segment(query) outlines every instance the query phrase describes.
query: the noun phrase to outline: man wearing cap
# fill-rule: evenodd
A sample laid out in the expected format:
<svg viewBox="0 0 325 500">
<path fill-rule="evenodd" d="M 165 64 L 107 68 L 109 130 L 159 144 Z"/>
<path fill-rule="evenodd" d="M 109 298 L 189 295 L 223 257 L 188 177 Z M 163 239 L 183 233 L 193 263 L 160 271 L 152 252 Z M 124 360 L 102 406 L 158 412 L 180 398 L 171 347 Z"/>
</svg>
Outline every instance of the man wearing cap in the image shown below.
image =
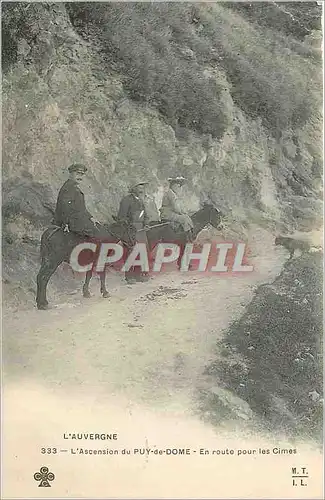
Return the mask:
<svg viewBox="0 0 325 500">
<path fill-rule="evenodd" d="M 118 219 L 125 222 L 129 225 L 133 226 L 136 230 L 136 242 L 147 244 L 147 240 L 145 228 L 148 222 L 148 219 L 144 202 L 145 192 L 145 187 L 149 183 L 145 181 L 141 181 L 134 184 L 130 187 L 130 192 L 121 200 L 118 215 Z M 136 272 L 134 268 L 124 274 L 126 279 L 129 283 L 133 283 L 137 281 L 147 281 L 148 277 L 147 273 Z"/>
<path fill-rule="evenodd" d="M 54 224 L 61 226 L 65 229 L 85 236 L 94 237 L 98 237 L 99 231 L 96 226 L 97 222 L 87 210 L 85 204 L 84 195 L 79 186 L 83 179 L 87 169 L 83 164 L 73 164 L 68 168 L 69 174 L 69 179 L 64 183 L 59 192 L 56 207 L 54 219 Z"/>
<path fill-rule="evenodd" d="M 179 196 L 181 192 L 181 189 L 186 180 L 184 177 L 178 176 L 180 177 L 170 178 L 168 179 L 169 183 L 169 189 L 165 194 L 162 201 L 162 205 L 160 211 L 162 221 L 163 219 L 176 222 L 180 224 L 186 233 L 188 241 L 191 241 L 192 237 L 193 224 L 192 220 L 189 215 L 184 212 L 181 208 L 179 204 Z"/>
</svg>

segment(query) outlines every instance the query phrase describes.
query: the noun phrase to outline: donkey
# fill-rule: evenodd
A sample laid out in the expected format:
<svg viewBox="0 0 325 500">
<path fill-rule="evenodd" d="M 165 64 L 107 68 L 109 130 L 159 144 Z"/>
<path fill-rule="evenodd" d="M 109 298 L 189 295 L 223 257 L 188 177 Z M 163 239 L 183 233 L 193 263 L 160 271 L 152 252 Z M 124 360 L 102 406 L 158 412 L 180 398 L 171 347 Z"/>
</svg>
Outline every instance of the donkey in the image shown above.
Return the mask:
<svg viewBox="0 0 325 500">
<path fill-rule="evenodd" d="M 172 243 L 177 243 L 180 247 L 180 254 L 177 263 L 178 268 L 180 268 L 186 244 L 188 241 L 187 235 L 181 226 L 171 222 L 165 225 L 165 221 L 162 221 L 163 224 L 154 223 L 154 227 L 148 229 L 147 234 L 148 245 L 151 252 L 159 242 Z M 192 240 L 194 241 L 197 236 L 208 224 L 212 225 L 215 229 L 222 229 L 222 219 L 223 215 L 220 210 L 210 203 L 205 203 L 201 209 L 193 214 L 191 217 L 193 223 Z"/>
<path fill-rule="evenodd" d="M 85 241 L 86 237 L 72 232 L 66 232 L 60 227 L 49 227 L 43 234 L 41 238 L 41 247 L 40 251 L 41 259 L 41 266 L 37 276 L 37 288 L 36 303 L 38 309 L 43 310 L 48 309 L 48 303 L 46 295 L 47 287 L 49 280 L 61 263 L 70 261 L 71 252 L 79 244 Z M 108 243 L 117 243 L 121 241 L 125 247 L 132 247 L 135 242 L 135 230 L 122 221 L 117 221 L 110 225 L 102 225 L 100 228 L 100 233 L 106 235 L 101 239 Z M 100 290 L 103 297 L 109 297 L 105 282 L 105 271 L 100 274 Z M 90 297 L 88 286 L 84 286 L 83 293 L 85 297 Z"/>
<path fill-rule="evenodd" d="M 180 247 L 180 254 L 177 263 L 178 269 L 180 267 L 186 244 L 188 241 L 186 234 L 181 226 L 169 221 L 151 221 L 150 225 L 146 230 L 149 252 L 152 252 L 155 247 L 159 242 L 172 243 L 177 243 Z M 193 223 L 193 228 L 192 239 L 194 241 L 200 231 L 210 223 L 216 229 L 222 229 L 222 220 L 223 214 L 213 204 L 205 203 L 202 208 L 191 216 Z M 92 275 L 92 271 L 87 271 L 86 278 L 83 288 L 83 293 L 84 297 L 90 297 L 89 289 L 89 285 Z M 105 283 L 105 268 L 101 275 L 102 283 Z"/>
</svg>

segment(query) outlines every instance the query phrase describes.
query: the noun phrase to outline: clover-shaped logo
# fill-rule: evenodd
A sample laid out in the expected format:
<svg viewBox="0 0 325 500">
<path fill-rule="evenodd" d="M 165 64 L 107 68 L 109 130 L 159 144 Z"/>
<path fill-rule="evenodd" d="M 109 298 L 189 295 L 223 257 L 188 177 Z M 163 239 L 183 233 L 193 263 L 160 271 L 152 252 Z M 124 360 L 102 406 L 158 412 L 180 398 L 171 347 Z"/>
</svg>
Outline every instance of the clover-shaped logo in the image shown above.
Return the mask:
<svg viewBox="0 0 325 500">
<path fill-rule="evenodd" d="M 49 472 L 49 468 L 44 466 L 40 468 L 40 472 L 36 472 L 34 475 L 34 479 L 37 481 L 40 481 L 39 487 L 51 487 L 49 481 L 53 481 L 55 479 L 55 475 L 51 472 Z"/>
</svg>

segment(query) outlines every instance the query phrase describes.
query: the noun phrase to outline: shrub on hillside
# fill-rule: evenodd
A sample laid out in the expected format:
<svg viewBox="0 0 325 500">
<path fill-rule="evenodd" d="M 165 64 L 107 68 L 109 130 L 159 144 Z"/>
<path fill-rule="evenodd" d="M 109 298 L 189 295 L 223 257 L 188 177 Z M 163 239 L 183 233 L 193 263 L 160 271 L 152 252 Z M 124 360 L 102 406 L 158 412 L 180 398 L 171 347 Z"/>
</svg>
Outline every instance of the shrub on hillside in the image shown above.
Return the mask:
<svg viewBox="0 0 325 500">
<path fill-rule="evenodd" d="M 211 46 L 217 50 L 222 65 L 232 85 L 231 94 L 237 105 L 252 117 L 260 116 L 263 120 L 264 124 L 274 132 L 287 128 L 300 126 L 306 122 L 320 106 L 321 98 L 321 76 L 320 67 L 315 65 L 314 61 L 302 57 L 290 50 L 290 40 L 286 40 L 281 32 L 280 36 L 275 30 L 261 31 L 257 26 L 246 21 L 240 16 L 217 4 L 206 6 L 197 5 L 197 17 L 202 28 L 201 35 L 208 39 Z"/>
<path fill-rule="evenodd" d="M 22 10 L 20 6 L 15 4 L 5 3 L 2 5 L 1 12 L 2 16 L 1 23 L 1 51 L 2 67 L 5 73 L 16 61 L 17 59 L 17 47 L 16 32 L 21 21 L 22 17 Z"/>
<path fill-rule="evenodd" d="M 224 382 L 226 388 L 231 390 L 247 402 L 256 413 L 265 418 L 273 429 L 277 427 L 292 434 L 303 434 L 313 438 L 320 439 L 322 435 L 322 395 L 323 391 L 322 362 L 322 334 L 323 330 L 322 311 L 322 253 L 307 254 L 288 262 L 281 274 L 271 285 L 263 285 L 257 289 L 256 294 L 243 316 L 231 325 L 227 334 L 220 344 L 225 350 L 225 358 L 210 365 L 208 372 Z"/>
<path fill-rule="evenodd" d="M 320 103 L 316 98 L 321 96 L 320 70 L 308 56 L 312 51 L 285 35 L 289 15 L 275 8 L 276 16 L 282 20 L 279 30 L 273 22 L 274 6 L 266 8 L 266 21 L 268 29 L 260 29 L 257 22 L 261 7 L 253 7 L 254 17 L 246 15 L 247 8 L 214 4 L 181 4 L 159 3 L 155 5 L 144 3 L 112 3 L 102 4 L 67 4 L 73 22 L 80 32 L 98 40 L 107 61 L 117 63 L 125 77 L 125 87 L 133 98 L 157 106 L 172 126 L 178 125 L 217 137 L 222 136 L 231 118 L 222 99 L 221 89 L 225 86 L 224 81 L 202 77 L 206 65 L 225 72 L 231 87 L 231 95 L 239 107 L 252 117 L 261 117 L 265 125 L 275 133 L 282 129 L 299 126 L 307 121 Z M 318 18 L 313 10 L 314 17 L 307 19 L 310 26 L 318 25 Z M 299 23 L 303 22 L 303 14 L 296 14 L 299 18 Z"/>
<path fill-rule="evenodd" d="M 225 2 L 223 6 L 238 12 L 250 21 L 264 27 L 271 28 L 279 32 L 282 32 L 287 35 L 291 35 L 301 40 L 313 30 L 321 30 L 321 25 L 322 7 L 315 2 L 303 2 L 283 2 L 279 3 L 271 2 L 256 2 L 252 3 L 248 2 Z"/>
<path fill-rule="evenodd" d="M 177 38 L 190 40 L 196 35 L 188 20 L 188 9 L 178 5 L 118 4 L 79 4 L 69 4 L 69 10 L 73 24 L 80 27 L 82 33 L 91 32 L 93 37 L 101 39 L 102 52 L 106 61 L 118 63 L 125 77 L 124 85 L 131 97 L 157 107 L 172 126 L 178 125 L 217 137 L 221 137 L 229 124 L 231 119 L 222 100 L 222 93 L 224 85 L 211 78 L 204 77 L 202 68 L 194 56 L 187 58 L 180 50 Z"/>
</svg>

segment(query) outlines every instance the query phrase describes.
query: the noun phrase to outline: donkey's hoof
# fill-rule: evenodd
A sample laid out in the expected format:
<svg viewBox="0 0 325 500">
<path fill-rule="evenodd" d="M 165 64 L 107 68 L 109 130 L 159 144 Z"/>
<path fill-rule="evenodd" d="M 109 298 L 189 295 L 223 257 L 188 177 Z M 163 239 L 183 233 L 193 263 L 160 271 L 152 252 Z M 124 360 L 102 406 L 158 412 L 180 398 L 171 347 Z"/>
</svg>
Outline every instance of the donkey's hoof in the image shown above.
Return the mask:
<svg viewBox="0 0 325 500">
<path fill-rule="evenodd" d="M 102 297 L 105 298 L 109 298 L 110 296 L 110 295 L 107 291 L 103 291 L 105 292 L 102 292 Z"/>
<path fill-rule="evenodd" d="M 91 295 L 89 291 L 84 291 L 83 293 L 83 297 L 86 298 L 91 298 Z"/>
<path fill-rule="evenodd" d="M 48 303 L 41 303 L 43 304 L 38 303 L 37 305 L 37 309 L 40 310 L 47 310 L 49 308 Z"/>
</svg>

